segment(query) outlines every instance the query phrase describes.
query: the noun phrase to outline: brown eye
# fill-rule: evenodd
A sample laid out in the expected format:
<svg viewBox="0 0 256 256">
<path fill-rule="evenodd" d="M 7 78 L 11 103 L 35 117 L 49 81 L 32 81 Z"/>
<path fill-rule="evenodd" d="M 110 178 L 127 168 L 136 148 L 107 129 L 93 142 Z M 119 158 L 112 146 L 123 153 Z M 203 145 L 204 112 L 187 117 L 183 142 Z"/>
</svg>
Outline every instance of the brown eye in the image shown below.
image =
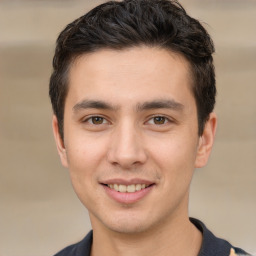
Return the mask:
<svg viewBox="0 0 256 256">
<path fill-rule="evenodd" d="M 160 125 L 165 124 L 167 120 L 165 119 L 167 118 L 160 116 L 155 117 L 153 118 L 154 124 Z"/>
<path fill-rule="evenodd" d="M 97 116 L 93 117 L 91 117 L 88 121 L 93 124 L 98 125 L 105 123 L 105 119 L 101 117 Z"/>
</svg>

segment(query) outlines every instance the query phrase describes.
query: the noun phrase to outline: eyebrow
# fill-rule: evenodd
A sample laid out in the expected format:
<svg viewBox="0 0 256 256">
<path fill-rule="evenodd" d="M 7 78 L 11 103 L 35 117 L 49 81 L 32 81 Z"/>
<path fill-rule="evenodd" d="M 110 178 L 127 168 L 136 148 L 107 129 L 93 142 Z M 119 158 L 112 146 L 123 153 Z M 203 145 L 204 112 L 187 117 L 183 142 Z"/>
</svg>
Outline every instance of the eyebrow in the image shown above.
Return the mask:
<svg viewBox="0 0 256 256">
<path fill-rule="evenodd" d="M 138 103 L 136 106 L 136 111 L 139 112 L 146 110 L 159 109 L 170 109 L 179 111 L 183 110 L 184 106 L 184 105 L 172 99 L 164 100 L 158 100 L 150 101 L 142 103 Z M 75 112 L 79 112 L 80 110 L 93 108 L 95 109 L 110 110 L 114 111 L 119 109 L 119 107 L 115 106 L 112 105 L 106 102 L 99 100 L 89 100 L 85 99 L 81 101 L 74 105 L 73 110 Z"/>
<path fill-rule="evenodd" d="M 74 105 L 73 110 L 74 112 L 78 112 L 79 110 L 86 109 L 94 108 L 96 109 L 113 110 L 117 110 L 117 107 L 112 106 L 112 105 L 107 103 L 103 101 L 97 100 L 87 100 L 85 99 Z"/>
<path fill-rule="evenodd" d="M 156 109 L 170 109 L 180 111 L 184 109 L 184 105 L 172 99 L 167 99 L 169 100 L 157 100 L 146 102 L 142 104 L 138 104 L 136 107 L 137 111 L 149 110 Z"/>
</svg>

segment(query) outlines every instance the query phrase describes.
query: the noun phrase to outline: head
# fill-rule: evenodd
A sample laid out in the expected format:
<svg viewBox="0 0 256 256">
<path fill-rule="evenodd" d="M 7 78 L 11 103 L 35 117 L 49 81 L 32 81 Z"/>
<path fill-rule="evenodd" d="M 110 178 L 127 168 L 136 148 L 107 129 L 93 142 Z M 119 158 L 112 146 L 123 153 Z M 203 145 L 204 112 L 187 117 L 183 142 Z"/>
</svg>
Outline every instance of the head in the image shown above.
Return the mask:
<svg viewBox="0 0 256 256">
<path fill-rule="evenodd" d="M 212 55 L 214 51 L 214 47 L 210 36 L 200 23 L 195 19 L 191 18 L 177 1 L 159 0 L 125 0 L 120 2 L 114 1 L 107 2 L 98 6 L 83 16 L 69 24 L 61 33 L 58 38 L 53 63 L 53 71 L 50 81 L 50 88 L 49 92 L 54 113 L 58 120 L 59 132 L 63 140 L 64 134 L 64 130 L 63 126 L 65 101 L 69 90 L 69 72 L 72 65 L 80 56 L 98 51 L 102 49 L 110 49 L 119 51 L 139 46 L 143 46 L 154 47 L 167 50 L 182 56 L 188 61 L 191 79 L 191 88 L 196 102 L 198 122 L 198 136 L 202 135 L 205 124 L 214 108 L 216 91 L 215 82 L 215 75 Z"/>
<path fill-rule="evenodd" d="M 215 91 L 214 72 L 211 55 L 213 50 L 212 42 L 203 27 L 195 20 L 189 17 L 177 2 L 162 0 L 127 0 L 120 2 L 108 2 L 97 7 L 84 16 L 70 24 L 59 36 L 54 59 L 54 69 L 50 84 L 50 93 L 54 111 L 53 126 L 58 151 L 63 165 L 68 168 L 73 186 L 79 198 L 88 209 L 94 230 L 109 230 L 132 234 L 166 227 L 171 223 L 181 223 L 187 216 L 189 188 L 194 170 L 206 164 L 212 147 L 216 124 L 216 118 L 213 112 Z"/>
</svg>

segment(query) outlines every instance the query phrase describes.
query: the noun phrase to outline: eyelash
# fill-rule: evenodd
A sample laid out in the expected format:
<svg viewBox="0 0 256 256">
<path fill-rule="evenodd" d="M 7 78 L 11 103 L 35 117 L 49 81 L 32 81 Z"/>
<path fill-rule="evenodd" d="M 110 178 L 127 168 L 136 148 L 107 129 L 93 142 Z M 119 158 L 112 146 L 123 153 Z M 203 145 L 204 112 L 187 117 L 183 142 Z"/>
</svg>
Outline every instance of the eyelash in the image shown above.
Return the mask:
<svg viewBox="0 0 256 256">
<path fill-rule="evenodd" d="M 162 123 L 158 124 L 154 123 L 151 125 L 156 125 L 161 126 L 159 125 L 164 125 L 171 122 L 172 121 L 168 118 L 164 116 L 158 115 L 152 117 L 146 122 L 149 123 L 151 119 L 152 120 L 154 121 L 152 122 L 154 122 L 156 118 L 164 119 L 164 123 Z"/>
<path fill-rule="evenodd" d="M 99 125 L 106 124 L 108 122 L 107 119 L 101 116 L 91 116 L 89 117 L 84 120 L 83 119 L 83 123 L 88 123 L 92 125 Z M 97 124 L 93 123 L 93 119 L 96 119 L 97 118 L 103 121 L 102 123 Z"/>
<path fill-rule="evenodd" d="M 152 125 L 157 125 L 159 126 L 164 125 L 168 123 L 172 122 L 170 119 L 164 116 L 159 115 L 155 115 L 157 116 L 154 116 L 148 119 L 149 120 L 145 123 L 148 123 Z M 90 123 L 92 125 L 99 125 L 106 124 L 108 122 L 107 119 L 101 116 L 91 116 L 89 117 L 84 120 L 83 119 L 83 123 Z M 101 119 L 99 120 L 103 122 L 98 123 L 93 123 L 93 119 Z M 164 121 L 163 123 L 158 123 L 158 124 L 154 122 L 157 118 L 162 120 L 159 121 L 159 122 Z M 154 123 L 150 123 L 151 119 Z M 97 122 L 97 120 L 95 121 Z"/>
</svg>

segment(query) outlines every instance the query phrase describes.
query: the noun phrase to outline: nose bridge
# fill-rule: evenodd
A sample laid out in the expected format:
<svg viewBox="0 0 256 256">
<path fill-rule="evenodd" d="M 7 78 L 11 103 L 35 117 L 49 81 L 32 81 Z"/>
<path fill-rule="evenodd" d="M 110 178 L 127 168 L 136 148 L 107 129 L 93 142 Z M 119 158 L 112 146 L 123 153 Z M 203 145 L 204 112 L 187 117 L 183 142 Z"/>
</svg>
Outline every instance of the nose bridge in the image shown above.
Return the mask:
<svg viewBox="0 0 256 256">
<path fill-rule="evenodd" d="M 143 146 L 141 134 L 138 127 L 130 119 L 126 118 L 116 126 L 114 130 L 112 135 L 109 155 L 109 159 L 113 164 L 117 164 L 123 168 L 129 168 L 137 164 L 141 164 L 146 160 L 146 156 L 145 151 Z"/>
</svg>

